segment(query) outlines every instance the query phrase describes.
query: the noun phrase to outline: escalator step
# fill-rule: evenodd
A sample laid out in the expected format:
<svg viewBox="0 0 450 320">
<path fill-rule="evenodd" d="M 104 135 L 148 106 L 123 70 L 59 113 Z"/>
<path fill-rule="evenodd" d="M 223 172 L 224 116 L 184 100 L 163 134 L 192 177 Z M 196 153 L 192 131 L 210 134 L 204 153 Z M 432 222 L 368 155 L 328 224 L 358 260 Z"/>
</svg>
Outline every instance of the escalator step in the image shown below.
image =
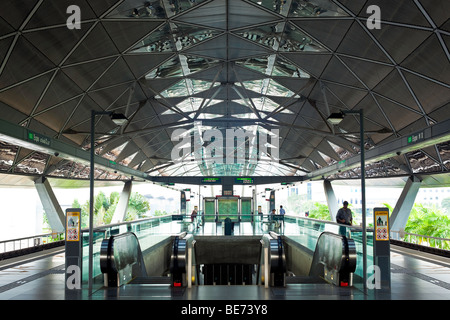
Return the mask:
<svg viewBox="0 0 450 320">
<path fill-rule="evenodd" d="M 130 284 L 165 284 L 170 285 L 171 283 L 171 278 L 169 277 L 137 277 L 130 282 Z"/>
<path fill-rule="evenodd" d="M 316 283 L 324 283 L 324 280 L 319 277 L 305 276 L 287 276 L 286 279 L 286 284 L 297 284 Z"/>
</svg>

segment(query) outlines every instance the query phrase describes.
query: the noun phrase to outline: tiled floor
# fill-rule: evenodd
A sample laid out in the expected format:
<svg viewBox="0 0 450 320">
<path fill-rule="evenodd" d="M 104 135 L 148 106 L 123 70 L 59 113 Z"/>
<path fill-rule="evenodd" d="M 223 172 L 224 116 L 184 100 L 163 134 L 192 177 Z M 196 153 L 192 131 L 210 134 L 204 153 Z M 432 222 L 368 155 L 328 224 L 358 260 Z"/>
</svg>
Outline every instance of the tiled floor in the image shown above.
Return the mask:
<svg viewBox="0 0 450 320">
<path fill-rule="evenodd" d="M 450 300 L 450 259 L 417 252 L 392 246 L 391 255 L 391 291 L 382 293 L 370 289 L 367 295 L 355 288 L 340 288 L 325 284 L 288 284 L 286 288 L 273 288 L 265 289 L 260 286 L 201 286 L 190 289 L 172 289 L 165 285 L 154 286 L 150 285 L 126 285 L 118 289 L 102 289 L 95 292 L 90 298 L 83 294 L 84 299 L 103 300 L 229 300 L 371 300 L 375 299 L 396 300 Z M 50 251 L 11 260 L 0 261 L 0 300 L 66 300 L 64 289 L 64 252 L 57 248 Z"/>
</svg>

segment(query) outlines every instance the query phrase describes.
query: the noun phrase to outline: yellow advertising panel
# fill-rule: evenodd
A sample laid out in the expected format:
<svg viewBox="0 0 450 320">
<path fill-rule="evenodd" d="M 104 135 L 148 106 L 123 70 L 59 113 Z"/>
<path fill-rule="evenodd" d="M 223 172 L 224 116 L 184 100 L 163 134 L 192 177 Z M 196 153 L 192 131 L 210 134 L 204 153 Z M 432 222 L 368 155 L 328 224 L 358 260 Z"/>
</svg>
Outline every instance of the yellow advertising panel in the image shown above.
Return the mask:
<svg viewBox="0 0 450 320">
<path fill-rule="evenodd" d="M 66 241 L 79 241 L 80 239 L 80 212 L 78 211 L 67 211 L 66 214 Z"/>
<path fill-rule="evenodd" d="M 374 211 L 375 235 L 375 239 L 378 241 L 389 241 L 389 221 L 388 223 L 389 215 L 389 211 L 380 210 L 376 210 Z"/>
</svg>

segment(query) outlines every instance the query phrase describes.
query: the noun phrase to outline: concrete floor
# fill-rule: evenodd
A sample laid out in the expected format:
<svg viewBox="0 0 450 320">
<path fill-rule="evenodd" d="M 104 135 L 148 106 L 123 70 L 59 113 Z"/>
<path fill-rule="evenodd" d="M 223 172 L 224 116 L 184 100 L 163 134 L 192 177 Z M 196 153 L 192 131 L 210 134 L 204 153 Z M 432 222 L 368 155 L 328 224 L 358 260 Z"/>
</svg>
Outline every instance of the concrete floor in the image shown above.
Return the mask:
<svg viewBox="0 0 450 320">
<path fill-rule="evenodd" d="M 200 286 L 189 289 L 172 289 L 166 284 L 155 285 L 141 284 L 133 284 L 125 285 L 118 289 L 101 289 L 95 292 L 89 298 L 84 289 L 81 299 L 88 300 L 186 300 L 194 301 L 203 300 L 240 300 L 245 301 L 264 300 L 268 301 L 279 300 L 373 300 L 377 299 L 390 300 L 450 300 L 450 259 L 419 252 L 391 245 L 391 292 L 379 292 L 370 289 L 366 294 L 355 288 L 342 288 L 323 283 L 288 284 L 285 288 L 272 288 L 266 289 L 261 286 L 252 285 L 246 286 Z M 65 300 L 64 279 L 64 268 L 65 256 L 62 248 L 56 248 L 51 250 L 0 262 L 0 300 Z"/>
</svg>

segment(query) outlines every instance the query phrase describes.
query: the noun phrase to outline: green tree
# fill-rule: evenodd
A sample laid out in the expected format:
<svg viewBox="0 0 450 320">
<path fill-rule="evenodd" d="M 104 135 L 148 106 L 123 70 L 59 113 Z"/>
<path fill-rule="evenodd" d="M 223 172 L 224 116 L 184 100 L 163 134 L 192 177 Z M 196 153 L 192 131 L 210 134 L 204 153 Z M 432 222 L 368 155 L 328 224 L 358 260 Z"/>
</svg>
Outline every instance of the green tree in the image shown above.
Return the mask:
<svg viewBox="0 0 450 320">
<path fill-rule="evenodd" d="M 157 210 L 156 210 L 154 214 L 154 216 L 161 216 L 168 215 L 168 213 L 164 210 L 165 211 Z"/>
<path fill-rule="evenodd" d="M 320 202 L 314 202 L 313 206 L 309 211 L 309 217 L 311 218 L 323 220 L 330 221 L 331 219 L 328 207 L 327 205 L 319 203 Z"/>
<path fill-rule="evenodd" d="M 119 192 L 112 192 L 108 198 L 101 190 L 94 198 L 94 226 L 102 225 L 111 223 L 112 218 L 120 198 Z M 150 205 L 146 198 L 135 191 L 130 197 L 126 219 L 126 222 L 145 217 L 146 212 L 150 211 Z M 82 206 L 76 198 L 71 206 L 74 208 L 81 208 L 82 223 L 80 228 L 89 228 L 89 220 L 90 202 L 88 199 Z"/>
<path fill-rule="evenodd" d="M 446 197 L 448 198 L 444 198 L 441 203 L 441 206 L 444 211 L 447 215 L 450 215 L 450 197 Z"/>
<path fill-rule="evenodd" d="M 120 193 L 116 191 L 115 191 L 111 193 L 109 197 L 109 206 L 105 213 L 104 212 L 103 223 L 105 224 L 110 224 L 113 217 L 115 211 L 120 198 Z"/>
<path fill-rule="evenodd" d="M 450 218 L 435 206 L 425 206 L 422 204 L 415 204 L 412 210 L 405 228 L 405 232 L 412 233 L 434 237 L 445 238 L 450 238 Z M 430 245 L 435 246 L 437 242 L 433 239 L 430 240 Z"/>
<path fill-rule="evenodd" d="M 411 210 L 404 232 L 440 238 L 450 238 L 450 219 L 447 215 L 434 205 L 431 206 L 418 203 L 416 202 Z M 430 245 L 434 247 L 440 247 L 440 240 L 430 239 Z M 385 203 L 383 205 L 389 208 L 389 209 L 392 214 L 393 208 L 389 204 Z M 443 249 L 450 249 L 450 245 L 444 242 Z"/>
</svg>

